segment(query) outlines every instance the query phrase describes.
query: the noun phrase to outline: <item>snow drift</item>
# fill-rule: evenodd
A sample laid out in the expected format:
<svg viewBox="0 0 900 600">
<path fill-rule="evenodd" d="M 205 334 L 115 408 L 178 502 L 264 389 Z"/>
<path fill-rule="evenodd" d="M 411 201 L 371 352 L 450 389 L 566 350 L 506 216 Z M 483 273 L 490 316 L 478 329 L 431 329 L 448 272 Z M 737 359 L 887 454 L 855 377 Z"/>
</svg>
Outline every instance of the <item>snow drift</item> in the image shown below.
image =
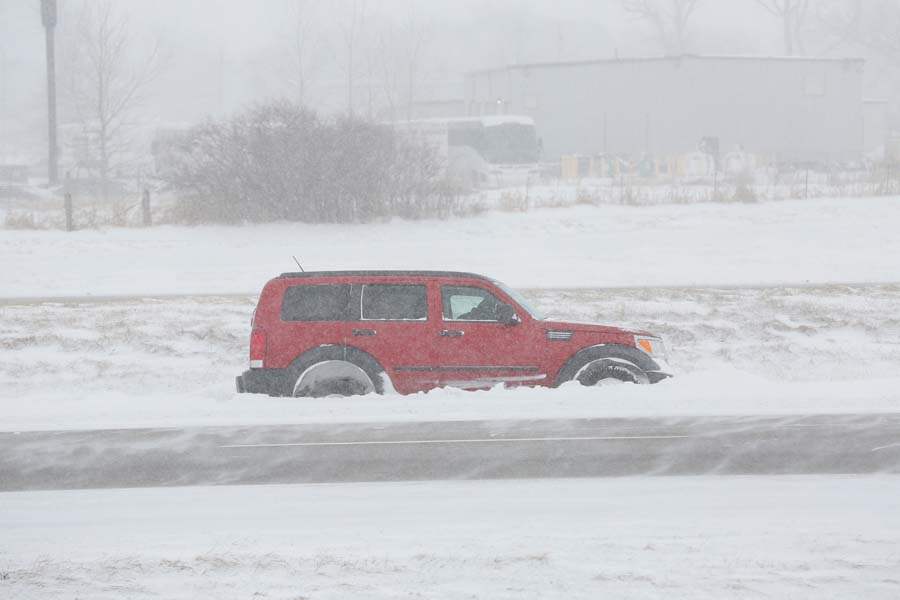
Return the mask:
<svg viewBox="0 0 900 600">
<path fill-rule="evenodd" d="M 442 390 L 422 395 L 296 401 L 234 394 L 234 376 L 246 368 L 248 324 L 256 300 L 250 296 L 14 303 L 1 306 L 5 317 L 0 323 L 0 385 L 5 391 L 0 402 L 3 430 L 306 422 L 540 418 L 678 414 L 808 414 L 834 412 L 895 412 L 900 409 L 900 320 L 895 311 L 900 285 L 738 289 L 526 290 L 526 294 L 541 310 L 558 316 L 648 329 L 668 337 L 677 379 L 652 387 L 624 386 L 599 390 L 576 387 L 468 392 Z"/>
</svg>

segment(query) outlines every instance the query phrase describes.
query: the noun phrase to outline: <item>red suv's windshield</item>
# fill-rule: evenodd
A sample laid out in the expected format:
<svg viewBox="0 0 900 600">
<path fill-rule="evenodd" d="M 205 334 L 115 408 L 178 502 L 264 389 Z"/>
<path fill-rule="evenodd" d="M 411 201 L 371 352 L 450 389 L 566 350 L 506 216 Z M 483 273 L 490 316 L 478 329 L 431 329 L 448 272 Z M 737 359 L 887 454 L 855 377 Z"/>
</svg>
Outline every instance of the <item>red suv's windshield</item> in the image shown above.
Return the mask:
<svg viewBox="0 0 900 600">
<path fill-rule="evenodd" d="M 505 293 L 515 300 L 520 306 L 526 310 L 533 319 L 538 320 L 544 320 L 547 318 L 531 305 L 528 301 L 522 294 L 499 281 L 493 279 L 493 283 Z"/>
</svg>

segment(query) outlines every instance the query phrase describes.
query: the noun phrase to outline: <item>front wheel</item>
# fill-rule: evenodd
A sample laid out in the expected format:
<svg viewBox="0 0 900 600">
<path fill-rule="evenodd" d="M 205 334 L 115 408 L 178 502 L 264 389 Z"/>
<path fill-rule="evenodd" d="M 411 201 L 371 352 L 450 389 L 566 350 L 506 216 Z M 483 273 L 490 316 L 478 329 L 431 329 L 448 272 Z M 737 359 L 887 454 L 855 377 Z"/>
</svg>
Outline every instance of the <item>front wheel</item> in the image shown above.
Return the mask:
<svg viewBox="0 0 900 600">
<path fill-rule="evenodd" d="M 589 361 L 579 368 L 572 379 L 587 387 L 599 387 L 627 383 L 643 385 L 651 383 L 648 375 L 639 367 L 633 363 L 624 359 L 607 357 Z"/>
</svg>

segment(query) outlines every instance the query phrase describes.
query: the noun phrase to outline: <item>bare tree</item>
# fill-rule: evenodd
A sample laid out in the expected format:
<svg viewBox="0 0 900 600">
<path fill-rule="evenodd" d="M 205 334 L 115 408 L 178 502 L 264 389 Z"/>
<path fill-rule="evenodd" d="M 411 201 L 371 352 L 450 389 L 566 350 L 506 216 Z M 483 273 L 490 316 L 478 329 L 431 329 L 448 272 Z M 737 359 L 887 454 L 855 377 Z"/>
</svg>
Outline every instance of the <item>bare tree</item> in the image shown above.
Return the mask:
<svg viewBox="0 0 900 600">
<path fill-rule="evenodd" d="M 783 32 L 785 54 L 792 57 L 798 49 L 802 54 L 803 46 L 802 31 L 810 11 L 810 0 L 754 0 L 754 2 L 780 20 Z"/>
<path fill-rule="evenodd" d="M 386 116 L 392 121 L 397 120 L 397 108 L 399 92 L 401 84 L 397 67 L 396 56 L 397 51 L 396 47 L 397 33 L 394 23 L 388 22 L 381 29 L 377 37 L 377 53 L 379 57 L 377 72 L 380 83 L 384 96 Z"/>
<path fill-rule="evenodd" d="M 430 30 L 428 23 L 420 19 L 413 3 L 411 3 L 399 23 L 390 20 L 382 29 L 378 38 L 378 56 L 381 63 L 379 68 L 387 108 L 393 121 L 401 116 L 398 112 L 398 105 L 403 109 L 402 117 L 411 121 L 425 70 L 424 65 Z"/>
<path fill-rule="evenodd" d="M 344 6 L 346 10 L 337 16 L 340 20 L 339 25 L 345 53 L 343 64 L 345 72 L 347 85 L 347 113 L 352 116 L 355 112 L 354 99 L 354 89 L 356 85 L 356 77 L 358 69 L 357 60 L 357 54 L 361 47 L 365 24 L 368 16 L 366 0 L 345 0 Z"/>
<path fill-rule="evenodd" d="M 321 61 L 317 53 L 320 39 L 317 33 L 318 23 L 316 11 L 319 4 L 318 0 L 294 0 L 292 4 L 291 17 L 293 23 L 290 40 L 291 72 L 288 78 L 296 90 L 296 97 L 299 104 L 304 105 L 309 102 L 309 90 L 310 80 L 319 66 Z"/>
<path fill-rule="evenodd" d="M 817 14 L 819 22 L 830 41 L 829 51 L 842 46 L 852 47 L 866 52 L 870 58 L 875 58 L 886 67 L 895 70 L 900 69 L 900 4 L 893 0 L 832 0 Z"/>
<path fill-rule="evenodd" d="M 423 66 L 428 39 L 430 38 L 430 31 L 428 25 L 421 20 L 411 4 L 403 25 L 401 29 L 403 42 L 402 57 L 405 66 L 406 88 L 405 104 L 407 121 L 412 119 L 420 81 L 423 74 Z"/>
<path fill-rule="evenodd" d="M 659 44 L 667 54 L 682 55 L 688 50 L 688 24 L 702 0 L 622 0 L 622 5 L 624 10 L 651 27 Z"/>
<path fill-rule="evenodd" d="M 889 65 L 895 69 L 900 68 L 900 5 L 893 1 L 885 0 L 875 0 L 866 6 L 865 13 L 860 8 L 860 28 L 858 38 L 860 43 L 878 55 Z"/>
<path fill-rule="evenodd" d="M 102 2 L 91 1 L 83 4 L 74 44 L 69 83 L 69 89 L 74 109 L 91 141 L 94 168 L 99 175 L 103 199 L 108 201 L 111 172 L 126 156 L 130 143 L 128 132 L 132 124 L 134 110 L 142 103 L 148 85 L 157 75 L 160 64 L 158 43 L 140 60 L 132 61 L 132 37 L 126 20 L 116 14 L 112 3 L 107 0 Z"/>
<path fill-rule="evenodd" d="M 830 0 L 819 6 L 815 16 L 815 22 L 824 42 L 825 46 L 821 52 L 822 55 L 828 55 L 839 48 L 859 46 L 863 6 L 863 0 Z"/>
</svg>

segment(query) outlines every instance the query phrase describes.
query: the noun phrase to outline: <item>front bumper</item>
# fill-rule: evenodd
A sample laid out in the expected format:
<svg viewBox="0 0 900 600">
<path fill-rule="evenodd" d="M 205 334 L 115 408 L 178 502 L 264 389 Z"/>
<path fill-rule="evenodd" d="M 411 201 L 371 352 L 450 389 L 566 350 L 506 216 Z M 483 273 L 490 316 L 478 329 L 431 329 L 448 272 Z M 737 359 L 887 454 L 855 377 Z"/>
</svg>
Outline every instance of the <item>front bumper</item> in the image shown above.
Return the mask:
<svg viewBox="0 0 900 600">
<path fill-rule="evenodd" d="M 654 367 L 645 371 L 651 384 L 655 384 L 667 379 L 674 377 L 674 373 L 666 360 L 658 358 L 653 358 L 651 362 Z"/>
<path fill-rule="evenodd" d="M 646 373 L 650 384 L 655 384 L 667 379 L 674 377 L 672 374 L 660 371 L 651 371 Z"/>
<path fill-rule="evenodd" d="M 236 377 L 236 389 L 238 393 L 242 393 L 265 394 L 271 396 L 282 396 L 286 395 L 286 378 L 284 369 L 251 369 Z"/>
</svg>

